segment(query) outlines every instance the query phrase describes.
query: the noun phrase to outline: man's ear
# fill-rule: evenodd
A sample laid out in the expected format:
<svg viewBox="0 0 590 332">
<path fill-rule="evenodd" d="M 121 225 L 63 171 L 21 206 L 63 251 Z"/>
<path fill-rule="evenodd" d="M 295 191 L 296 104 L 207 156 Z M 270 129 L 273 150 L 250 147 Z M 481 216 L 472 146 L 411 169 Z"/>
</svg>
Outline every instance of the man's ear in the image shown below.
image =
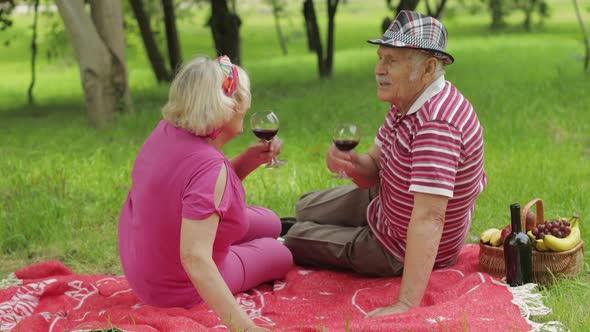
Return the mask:
<svg viewBox="0 0 590 332">
<path fill-rule="evenodd" d="M 429 79 L 433 79 L 435 76 L 436 71 L 437 67 L 437 59 L 433 57 L 428 57 L 430 58 L 426 59 L 424 65 L 425 65 L 424 70 L 425 77 Z"/>
</svg>

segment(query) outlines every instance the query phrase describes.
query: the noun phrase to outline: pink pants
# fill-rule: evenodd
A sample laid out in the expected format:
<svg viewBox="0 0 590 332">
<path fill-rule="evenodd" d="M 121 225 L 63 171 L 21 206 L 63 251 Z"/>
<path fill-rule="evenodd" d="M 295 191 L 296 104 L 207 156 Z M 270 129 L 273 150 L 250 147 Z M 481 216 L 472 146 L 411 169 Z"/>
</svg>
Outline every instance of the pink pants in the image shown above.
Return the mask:
<svg viewBox="0 0 590 332">
<path fill-rule="evenodd" d="M 243 238 L 230 247 L 230 252 L 224 261 L 219 264 L 219 269 L 226 283 L 234 294 L 249 290 L 262 283 L 283 278 L 293 265 L 293 259 L 290 251 L 277 240 L 281 230 L 281 223 L 279 217 L 272 211 L 263 207 L 247 206 L 247 215 L 250 224 L 248 231 Z"/>
</svg>

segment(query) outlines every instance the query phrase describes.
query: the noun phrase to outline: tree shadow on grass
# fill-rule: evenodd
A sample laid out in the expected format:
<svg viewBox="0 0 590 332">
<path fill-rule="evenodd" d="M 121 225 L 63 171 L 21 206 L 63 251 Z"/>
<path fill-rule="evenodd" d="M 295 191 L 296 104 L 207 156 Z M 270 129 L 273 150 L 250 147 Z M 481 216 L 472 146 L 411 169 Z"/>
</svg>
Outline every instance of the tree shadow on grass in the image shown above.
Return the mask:
<svg viewBox="0 0 590 332">
<path fill-rule="evenodd" d="M 85 104 L 83 98 L 73 98 L 58 96 L 47 102 L 42 102 L 32 105 L 23 104 L 5 108 L 0 111 L 0 127 L 12 127 L 16 126 L 20 127 L 43 121 L 48 124 L 52 123 L 65 125 L 73 122 L 80 123 L 88 122 Z M 120 113 L 125 113 L 128 111 L 141 111 L 145 109 L 151 109 L 155 107 L 159 109 L 164 102 L 166 97 L 161 93 L 161 87 L 155 86 L 151 89 L 142 89 L 132 94 L 133 101 L 132 108 Z"/>
</svg>

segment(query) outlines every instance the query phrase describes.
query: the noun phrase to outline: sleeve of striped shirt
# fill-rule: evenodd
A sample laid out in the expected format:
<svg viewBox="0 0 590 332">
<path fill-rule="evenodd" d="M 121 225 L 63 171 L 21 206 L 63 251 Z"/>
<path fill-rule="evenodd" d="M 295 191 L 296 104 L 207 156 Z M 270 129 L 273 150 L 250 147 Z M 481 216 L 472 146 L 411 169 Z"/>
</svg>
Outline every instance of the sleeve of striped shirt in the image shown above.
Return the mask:
<svg viewBox="0 0 590 332">
<path fill-rule="evenodd" d="M 412 153 L 411 178 L 409 192 L 415 192 L 426 193 L 445 196 L 451 198 L 453 197 L 456 176 L 461 153 L 462 140 L 461 133 L 456 128 L 445 122 L 431 121 L 426 123 L 419 129 L 411 146 Z"/>
</svg>

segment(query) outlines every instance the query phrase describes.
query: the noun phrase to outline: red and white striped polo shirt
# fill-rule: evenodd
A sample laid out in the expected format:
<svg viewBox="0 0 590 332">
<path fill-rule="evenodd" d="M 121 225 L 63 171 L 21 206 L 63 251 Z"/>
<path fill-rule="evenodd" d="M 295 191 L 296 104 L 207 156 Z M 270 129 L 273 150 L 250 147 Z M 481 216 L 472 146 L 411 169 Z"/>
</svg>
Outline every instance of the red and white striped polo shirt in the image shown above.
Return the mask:
<svg viewBox="0 0 590 332">
<path fill-rule="evenodd" d="M 486 185 L 486 176 L 484 170 L 484 150 L 482 129 L 477 116 L 471 105 L 452 84 L 441 76 L 426 89 L 403 117 L 393 105 L 387 115 L 384 124 L 379 128 L 375 142 L 381 148 L 380 163 L 380 193 L 370 204 L 367 213 L 368 222 L 377 240 L 398 260 L 404 261 L 408 226 L 412 212 L 414 192 L 435 194 L 449 197 L 443 232 L 435 263 L 436 267 L 449 265 L 455 261 L 468 233 L 476 199 Z"/>
</svg>

